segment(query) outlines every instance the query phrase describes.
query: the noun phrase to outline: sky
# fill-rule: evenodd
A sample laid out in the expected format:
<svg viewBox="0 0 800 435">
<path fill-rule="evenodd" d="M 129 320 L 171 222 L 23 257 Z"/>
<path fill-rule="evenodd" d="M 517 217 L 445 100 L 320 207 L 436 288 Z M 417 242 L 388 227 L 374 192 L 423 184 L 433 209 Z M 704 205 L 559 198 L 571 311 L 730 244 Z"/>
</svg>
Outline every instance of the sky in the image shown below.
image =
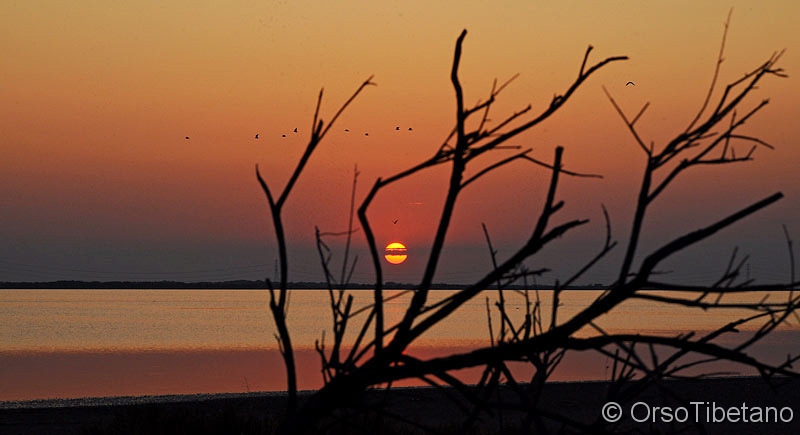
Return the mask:
<svg viewBox="0 0 800 435">
<path fill-rule="evenodd" d="M 587 45 L 595 47 L 589 61 L 625 54 L 630 60 L 610 64 L 588 79 L 560 111 L 510 144 L 533 149 L 532 156 L 550 162 L 556 146 L 563 146 L 566 169 L 603 175 L 603 179 L 563 178 L 558 191 L 565 204 L 554 223 L 585 217 L 590 223 L 565 235 L 525 265 L 553 270 L 537 280 L 545 285 L 568 277 L 600 248 L 605 238 L 602 205 L 609 210 L 616 250 L 580 281 L 608 283 L 616 277 L 646 159 L 605 95 L 603 85 L 631 117 L 647 102 L 651 104 L 639 123 L 641 136 L 660 145 L 684 130 L 701 105 L 712 76 L 726 16 L 734 8 L 719 83 L 734 81 L 781 49 L 787 50 L 780 63 L 790 78 L 767 78 L 742 106 L 742 111 L 769 97 L 771 103 L 740 130 L 776 146 L 774 150 L 759 148 L 752 162 L 690 170 L 651 207 L 642 238 L 642 253 L 780 190 L 786 198 L 663 264 L 671 281 L 710 283 L 723 272 L 733 248 L 750 257 L 750 276 L 763 282 L 788 281 L 789 259 L 782 224 L 800 241 L 800 150 L 796 138 L 800 91 L 798 83 L 800 34 L 793 30 L 800 7 L 790 0 L 693 2 L 585 1 L 428 2 L 194 1 L 165 2 L 45 1 L 0 2 L 0 249 L 0 281 L 103 280 L 162 280 L 207 281 L 274 278 L 277 247 L 267 204 L 254 173 L 257 164 L 274 192 L 282 189 L 307 143 L 319 89 L 324 88 L 321 116 L 327 122 L 362 81 L 371 76 L 377 85 L 366 88 L 339 119 L 309 161 L 283 212 L 290 250 L 289 280 L 319 282 L 322 278 L 313 231 L 338 232 L 347 229 L 351 185 L 356 164 L 359 172 L 356 199 L 359 204 L 377 178 L 393 175 L 433 155 L 453 127 L 456 103 L 449 77 L 455 39 L 467 28 L 460 73 L 468 105 L 486 97 L 495 78 L 502 81 L 519 74 L 491 109 L 496 121 L 530 104 L 536 114 L 574 81 Z M 492 265 L 480 223 L 485 223 L 501 260 L 515 251 L 532 232 L 547 189 L 547 170 L 516 161 L 466 188 L 457 205 L 435 281 L 466 284 L 487 272 Z M 440 166 L 381 190 L 368 214 L 380 245 L 399 240 L 408 246 L 409 259 L 397 267 L 382 263 L 386 281 L 419 282 L 446 191 L 448 169 Z M 362 231 L 353 238 L 353 254 L 359 257 L 353 281 L 368 283 L 374 279 Z M 328 237 L 337 271 L 344 239 Z M 471 171 L 506 156 L 498 152 Z"/>
</svg>

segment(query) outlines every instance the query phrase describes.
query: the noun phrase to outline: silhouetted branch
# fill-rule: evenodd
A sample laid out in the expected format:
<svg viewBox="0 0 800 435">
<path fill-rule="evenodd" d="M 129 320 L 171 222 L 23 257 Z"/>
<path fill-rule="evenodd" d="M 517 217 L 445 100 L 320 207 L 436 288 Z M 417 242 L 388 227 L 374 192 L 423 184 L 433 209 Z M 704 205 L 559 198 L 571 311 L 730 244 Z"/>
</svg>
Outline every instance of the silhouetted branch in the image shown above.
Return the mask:
<svg viewBox="0 0 800 435">
<path fill-rule="evenodd" d="M 616 246 L 617 242 L 611 240 L 611 228 L 610 219 L 607 210 L 603 204 L 602 209 L 606 225 L 606 237 L 603 246 L 599 252 L 588 262 L 571 277 L 566 280 L 562 285 L 564 287 L 569 287 L 579 278 L 588 271 L 612 250 Z"/>
<path fill-rule="evenodd" d="M 714 131 L 726 116 L 732 112 L 756 86 L 759 81 L 766 75 L 785 77 L 783 70 L 775 67 L 783 52 L 773 55 L 765 62 L 741 78 L 729 84 L 726 88 L 716 108 L 702 123 L 695 127 L 709 101 L 705 102 L 696 120 L 692 122 L 687 130 L 668 142 L 660 152 L 656 152 L 654 143 L 648 149 L 634 125 L 646 107 L 641 110 L 634 120 L 630 121 L 605 87 L 604 91 L 615 109 L 623 120 L 637 143 L 647 153 L 647 163 L 641 185 L 633 220 L 630 238 L 618 279 L 622 283 L 628 278 L 638 244 L 646 209 L 653 200 L 684 170 L 693 166 L 723 164 L 751 160 L 753 149 L 743 157 L 737 158 L 731 148 L 732 156 L 726 157 L 729 141 L 733 138 L 743 139 L 759 145 L 764 141 L 733 133 L 769 102 L 764 100 L 744 116 L 738 119 L 733 114 L 730 125 L 723 131 Z M 652 186 L 655 173 L 662 166 L 687 151 L 699 147 L 701 141 L 716 137 L 690 158 L 685 158 L 666 175 L 662 181 Z M 720 159 L 703 159 L 722 142 L 724 148 Z M 711 97 L 718 72 L 715 72 L 707 100 Z M 729 101 L 728 97 L 733 90 L 737 90 Z M 728 25 L 727 21 L 723 41 L 723 46 Z M 718 60 L 717 69 L 722 60 L 721 54 Z M 740 83 L 745 85 L 738 89 Z"/>
<path fill-rule="evenodd" d="M 320 90 L 314 116 L 315 125 L 313 125 L 311 136 L 308 144 L 280 197 L 277 202 L 278 208 L 281 208 L 290 194 L 293 187 L 313 152 L 322 140 L 330 128 L 339 116 L 360 93 L 365 87 L 376 84 L 372 82 L 372 75 L 364 81 L 345 103 L 341 106 L 332 119 L 326 126 L 318 116 L 322 101 L 323 90 Z"/>
<path fill-rule="evenodd" d="M 636 116 L 633 121 L 629 121 L 623 111 L 616 102 L 604 85 L 602 88 L 607 97 L 610 101 L 615 109 L 622 119 L 633 136 L 637 143 L 648 156 L 652 156 L 652 152 L 644 143 L 634 126 L 635 122 L 639 119 L 639 117 L 649 105 L 648 101 Z"/>
<path fill-rule="evenodd" d="M 603 176 L 598 174 L 587 174 L 575 172 L 567 170 L 560 168 L 559 171 L 564 174 L 577 177 L 592 178 L 603 178 Z M 554 169 L 551 165 L 531 157 L 526 154 L 521 157 L 535 164 L 546 168 L 551 170 Z"/>
<path fill-rule="evenodd" d="M 689 124 L 685 132 L 691 131 L 694 126 L 698 121 L 707 107 L 711 99 L 716 83 L 721 65 L 724 60 L 723 56 L 733 8 L 730 8 L 726 21 L 724 23 L 724 29 L 719 51 L 717 58 L 711 83 L 707 94 L 699 111 Z"/>
<path fill-rule="evenodd" d="M 435 372 L 457 370 L 489 364 L 499 361 L 519 361 L 528 352 L 540 352 L 548 350 L 563 349 L 578 351 L 593 350 L 622 343 L 632 343 L 661 345 L 702 355 L 706 355 L 752 367 L 769 376 L 776 374 L 793 377 L 799 377 L 797 373 L 779 365 L 770 365 L 736 350 L 723 347 L 712 343 L 688 340 L 681 337 L 668 337 L 656 335 L 636 334 L 613 334 L 596 336 L 587 338 L 567 337 L 556 340 L 554 335 L 546 334 L 541 336 L 518 342 L 513 342 L 464 353 L 426 360 L 421 364 L 391 366 L 378 371 L 370 371 L 369 375 L 374 375 L 373 383 L 383 383 L 403 379 L 421 377 Z"/>
<path fill-rule="evenodd" d="M 270 291 L 270 308 L 278 330 L 279 338 L 287 374 L 287 389 L 288 393 L 287 414 L 287 430 L 291 430 L 295 422 L 295 413 L 297 409 L 297 382 L 293 348 L 289 331 L 286 322 L 289 295 L 288 282 L 288 258 L 286 246 L 286 239 L 281 215 L 285 202 L 313 152 L 338 117 L 342 112 L 367 85 L 374 85 L 370 77 L 362 83 L 352 95 L 340 108 L 327 126 L 319 117 L 323 91 L 319 93 L 312 124 L 312 130 L 309 142 L 295 169 L 291 175 L 286 185 L 276 201 L 256 165 L 256 175 L 259 183 L 267 198 L 272 218 L 273 226 L 278 244 L 280 271 L 280 285 L 277 298 L 270 280 L 268 280 Z M 330 274 L 326 270 L 326 279 L 330 279 Z M 352 232 L 352 225 L 348 233 Z"/>
<path fill-rule="evenodd" d="M 585 51 L 577 78 L 537 114 L 530 115 L 531 105 L 511 113 L 491 128 L 486 127 L 497 96 L 517 75 L 500 85 L 494 79 L 488 97 L 467 108 L 459 72 L 466 30 L 457 37 L 450 73 L 456 103 L 454 128 L 430 157 L 391 176 L 377 178 L 356 211 L 371 257 L 375 278 L 372 304 L 356 308 L 343 286 L 353 274 L 353 265 L 348 265 L 350 238 L 355 231 L 353 221 L 356 174 L 354 178 L 348 231 L 337 233 L 317 233 L 318 248 L 329 288 L 334 340 L 330 352 L 325 349 L 325 334 L 315 346 L 323 361 L 324 387 L 307 399 L 301 417 L 293 420 L 300 432 L 314 432 L 322 420 L 335 414 L 335 409 L 367 409 L 391 417 L 380 405 L 364 408 L 361 399 L 369 388 L 413 378 L 445 390 L 460 407 L 459 395 L 467 401 L 465 430 L 482 414 L 491 414 L 502 424 L 504 409 L 525 409 L 525 427 L 548 431 L 544 419 L 595 433 L 608 428 L 603 420 L 587 427 L 557 413 L 541 410 L 542 389 L 567 352 L 593 350 L 613 362 L 608 398 L 639 395 L 649 383 L 686 376 L 686 370 L 719 361 L 738 363 L 756 370 L 769 380 L 773 375 L 800 376 L 790 365 L 800 358 L 788 356 L 784 363 L 770 364 L 749 355 L 746 351 L 796 314 L 800 301 L 792 291 L 785 302 L 764 298 L 749 303 L 728 296 L 755 290 L 786 289 L 786 284 L 756 285 L 741 273 L 749 258 L 734 250 L 722 275 L 708 287 L 656 282 L 663 261 L 778 201 L 783 196 L 779 192 L 705 225 L 686 231 L 643 256 L 637 270 L 634 266 L 649 206 L 684 170 L 751 160 L 757 147 L 774 148 L 761 139 L 737 131 L 769 102 L 765 100 L 738 116 L 736 109 L 765 76 L 785 77 L 784 71 L 776 66 L 782 51 L 725 87 L 714 110 L 707 114 L 716 87 L 730 19 L 729 15 L 710 89 L 699 112 L 686 129 L 659 148 L 652 140 L 648 145 L 636 128 L 651 103 L 647 103 L 630 119 L 606 89 L 602 89 L 647 158 L 633 214 L 630 233 L 617 278 L 606 291 L 576 313 L 565 315 L 560 308 L 565 289 L 594 267 L 614 248 L 608 211 L 603 207 L 606 237 L 600 250 L 562 283 L 556 280 L 547 316 L 543 316 L 543 303 L 535 284 L 546 268 L 530 268 L 524 264 L 555 240 L 589 221 L 580 218 L 554 224 L 554 217 L 566 204 L 555 196 L 561 175 L 601 178 L 597 175 L 564 170 L 562 146 L 556 147 L 552 165 L 530 156 L 530 151 L 507 142 L 553 115 L 593 73 L 610 63 L 628 58 L 619 55 L 590 64 L 591 45 Z M 492 263 L 481 278 L 437 302 L 429 303 L 428 298 L 460 193 L 467 186 L 517 160 L 527 160 L 551 172 L 547 193 L 529 237 L 501 262 L 486 226 L 482 226 Z M 384 298 L 381 254 L 368 217 L 369 207 L 383 188 L 440 164 L 449 164 L 449 179 L 427 262 L 399 322 L 385 325 L 384 304 L 395 296 Z M 748 315 L 702 335 L 692 331 L 674 336 L 607 332 L 598 325 L 604 316 L 613 315 L 620 304 L 633 298 L 689 309 L 716 310 L 734 308 L 746 310 Z M 485 298 L 490 341 L 486 347 L 426 360 L 410 356 L 411 344 L 479 294 L 496 288 L 500 330 L 493 329 L 491 302 Z M 321 237 L 335 234 L 348 236 L 338 291 L 328 266 L 331 256 Z M 284 237 L 279 215 L 286 196 L 297 178 L 294 174 L 276 202 L 257 170 L 257 175 L 270 205 L 280 245 Z M 298 175 L 326 128 L 319 118 L 320 93 L 309 147 L 294 172 Z M 346 327 L 362 313 L 368 313 L 349 352 L 343 360 L 341 354 Z M 476 389 L 468 388 L 453 371 L 474 367 L 484 370 Z M 533 371 L 528 384 L 520 383 L 510 368 L 510 361 L 526 362 Z M 286 316 L 282 292 L 271 291 L 271 306 L 277 324 Z M 524 298 L 525 310 L 522 319 L 508 310 L 515 298 Z M 474 159 L 494 151 L 509 151 L 476 168 Z M 498 395 L 502 379 L 518 403 L 509 403 Z M 291 342 L 279 332 L 278 338 L 282 353 L 291 355 Z M 795 286 L 792 242 L 784 226 L 792 267 L 791 289 Z M 535 302 L 527 289 L 527 277 L 534 278 Z M 526 291 L 512 290 L 509 285 L 523 279 Z M 738 140 L 750 146 L 746 153 L 734 151 Z M 732 346 L 721 346 L 721 339 L 737 338 Z M 675 293 L 660 294 L 648 290 L 671 288 Z M 753 332 L 735 337 L 740 328 Z M 675 393 L 663 388 L 663 394 L 675 398 Z M 368 78 L 359 89 L 373 83 Z M 367 338 L 374 323 L 374 337 Z"/>
<path fill-rule="evenodd" d="M 676 239 L 657 250 L 644 259 L 640 270 L 636 277 L 643 278 L 651 273 L 658 263 L 678 251 L 707 238 L 722 229 L 766 207 L 779 200 L 784 196 L 780 193 L 776 193 L 741 210 L 707 227 L 694 231 Z"/>
<path fill-rule="evenodd" d="M 466 180 L 461 184 L 461 188 L 463 188 L 470 184 L 482 176 L 506 164 L 518 159 L 523 158 L 532 150 L 528 149 L 520 153 L 510 156 L 499 161 L 493 164 L 486 167 Z"/>
<path fill-rule="evenodd" d="M 787 228 L 785 224 L 783 224 L 782 227 L 786 240 L 789 253 L 790 271 L 790 282 L 792 283 L 789 290 L 793 290 L 796 282 L 795 277 L 795 264 L 793 246 L 793 242 L 790 236 Z"/>
</svg>

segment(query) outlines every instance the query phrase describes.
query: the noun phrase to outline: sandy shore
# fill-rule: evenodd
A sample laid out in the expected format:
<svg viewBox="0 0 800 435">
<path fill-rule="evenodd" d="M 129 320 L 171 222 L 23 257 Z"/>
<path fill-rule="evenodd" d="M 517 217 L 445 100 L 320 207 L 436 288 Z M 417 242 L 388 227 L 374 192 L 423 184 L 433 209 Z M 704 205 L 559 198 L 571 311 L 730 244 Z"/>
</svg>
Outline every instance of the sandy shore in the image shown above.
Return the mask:
<svg viewBox="0 0 800 435">
<path fill-rule="evenodd" d="M 284 396 L 279 393 L 235 394 L 98 398 L 12 402 L 0 402 L 0 434 L 173 433 L 273 433 L 284 402 Z M 620 422 L 607 428 L 621 432 L 672 432 L 682 427 L 689 433 L 800 433 L 800 380 L 786 380 L 773 389 L 758 378 L 716 378 L 699 381 L 674 381 L 649 389 L 632 402 L 621 403 L 623 412 Z M 447 399 L 448 391 L 429 388 L 397 388 L 387 397 L 381 393 L 371 394 L 369 401 L 386 400 L 388 410 L 418 424 L 456 434 L 465 415 L 454 402 Z M 546 385 L 541 405 L 545 412 L 557 412 L 589 425 L 597 420 L 607 400 L 608 384 L 604 382 L 556 382 Z M 480 433 L 499 433 L 498 415 L 492 417 L 484 416 L 480 424 Z M 505 411 L 502 416 L 506 425 L 516 426 L 523 414 L 516 411 Z M 515 396 L 509 389 L 495 399 L 509 404 Z M 761 420 L 770 419 L 770 423 L 743 421 L 743 416 L 757 417 L 756 412 L 761 412 Z M 666 423 L 667 415 L 687 420 L 686 424 L 673 425 Z M 414 426 L 398 424 L 403 433 L 413 432 Z M 670 411 L 655 410 L 655 406 L 670 406 Z"/>
</svg>

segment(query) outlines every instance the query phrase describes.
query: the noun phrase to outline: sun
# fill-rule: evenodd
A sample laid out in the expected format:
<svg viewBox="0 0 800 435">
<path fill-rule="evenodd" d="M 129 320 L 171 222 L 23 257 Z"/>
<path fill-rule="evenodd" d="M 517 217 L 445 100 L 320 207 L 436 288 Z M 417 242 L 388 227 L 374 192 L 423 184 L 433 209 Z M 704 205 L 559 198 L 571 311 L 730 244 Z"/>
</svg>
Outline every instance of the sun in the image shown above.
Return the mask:
<svg viewBox="0 0 800 435">
<path fill-rule="evenodd" d="M 403 243 L 399 242 L 392 242 L 386 246 L 385 251 L 385 257 L 386 261 L 393 265 L 397 265 L 403 263 L 408 258 L 407 252 L 407 248 Z"/>
</svg>

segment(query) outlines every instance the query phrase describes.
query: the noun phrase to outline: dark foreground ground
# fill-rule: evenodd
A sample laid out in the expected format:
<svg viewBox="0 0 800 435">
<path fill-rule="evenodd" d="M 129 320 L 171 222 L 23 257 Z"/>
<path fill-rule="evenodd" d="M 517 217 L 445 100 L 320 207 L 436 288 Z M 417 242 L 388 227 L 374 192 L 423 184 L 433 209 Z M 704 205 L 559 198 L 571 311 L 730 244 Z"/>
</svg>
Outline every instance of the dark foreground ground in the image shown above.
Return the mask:
<svg viewBox="0 0 800 435">
<path fill-rule="evenodd" d="M 280 394 L 252 393 L 246 394 L 84 399 L 29 402 L 0 402 L 0 434 L 101 434 L 166 433 L 173 434 L 232 433 L 275 433 L 284 400 Z M 734 433 L 800 434 L 800 380 L 782 380 L 773 388 L 757 378 L 717 378 L 698 381 L 673 381 L 649 389 L 633 401 L 621 404 L 623 414 L 618 424 L 602 427 L 610 432 L 651 433 Z M 460 433 L 465 414 L 446 395 L 453 392 L 428 388 L 394 389 L 389 396 L 376 392 L 369 397 L 371 404 L 385 399 L 388 411 L 403 418 L 405 422 L 394 420 L 378 429 L 373 428 L 363 432 L 424 433 L 418 426 L 430 427 L 434 433 Z M 556 412 L 588 425 L 598 419 L 607 400 L 608 384 L 603 382 L 551 383 L 545 387 L 542 402 L 545 413 Z M 492 416 L 483 415 L 473 433 L 498 433 L 519 432 L 521 412 L 503 411 L 503 428 L 498 425 L 499 413 Z M 508 389 L 496 399 L 508 404 L 515 395 Z M 758 413 L 755 408 L 762 412 L 761 419 L 770 419 L 769 423 L 750 422 Z M 561 426 L 552 423 L 544 432 L 557 432 Z M 670 419 L 687 421 L 682 424 L 664 422 Z M 599 428 L 595 426 L 583 430 L 593 432 Z M 654 407 L 670 406 L 668 411 Z"/>
</svg>

